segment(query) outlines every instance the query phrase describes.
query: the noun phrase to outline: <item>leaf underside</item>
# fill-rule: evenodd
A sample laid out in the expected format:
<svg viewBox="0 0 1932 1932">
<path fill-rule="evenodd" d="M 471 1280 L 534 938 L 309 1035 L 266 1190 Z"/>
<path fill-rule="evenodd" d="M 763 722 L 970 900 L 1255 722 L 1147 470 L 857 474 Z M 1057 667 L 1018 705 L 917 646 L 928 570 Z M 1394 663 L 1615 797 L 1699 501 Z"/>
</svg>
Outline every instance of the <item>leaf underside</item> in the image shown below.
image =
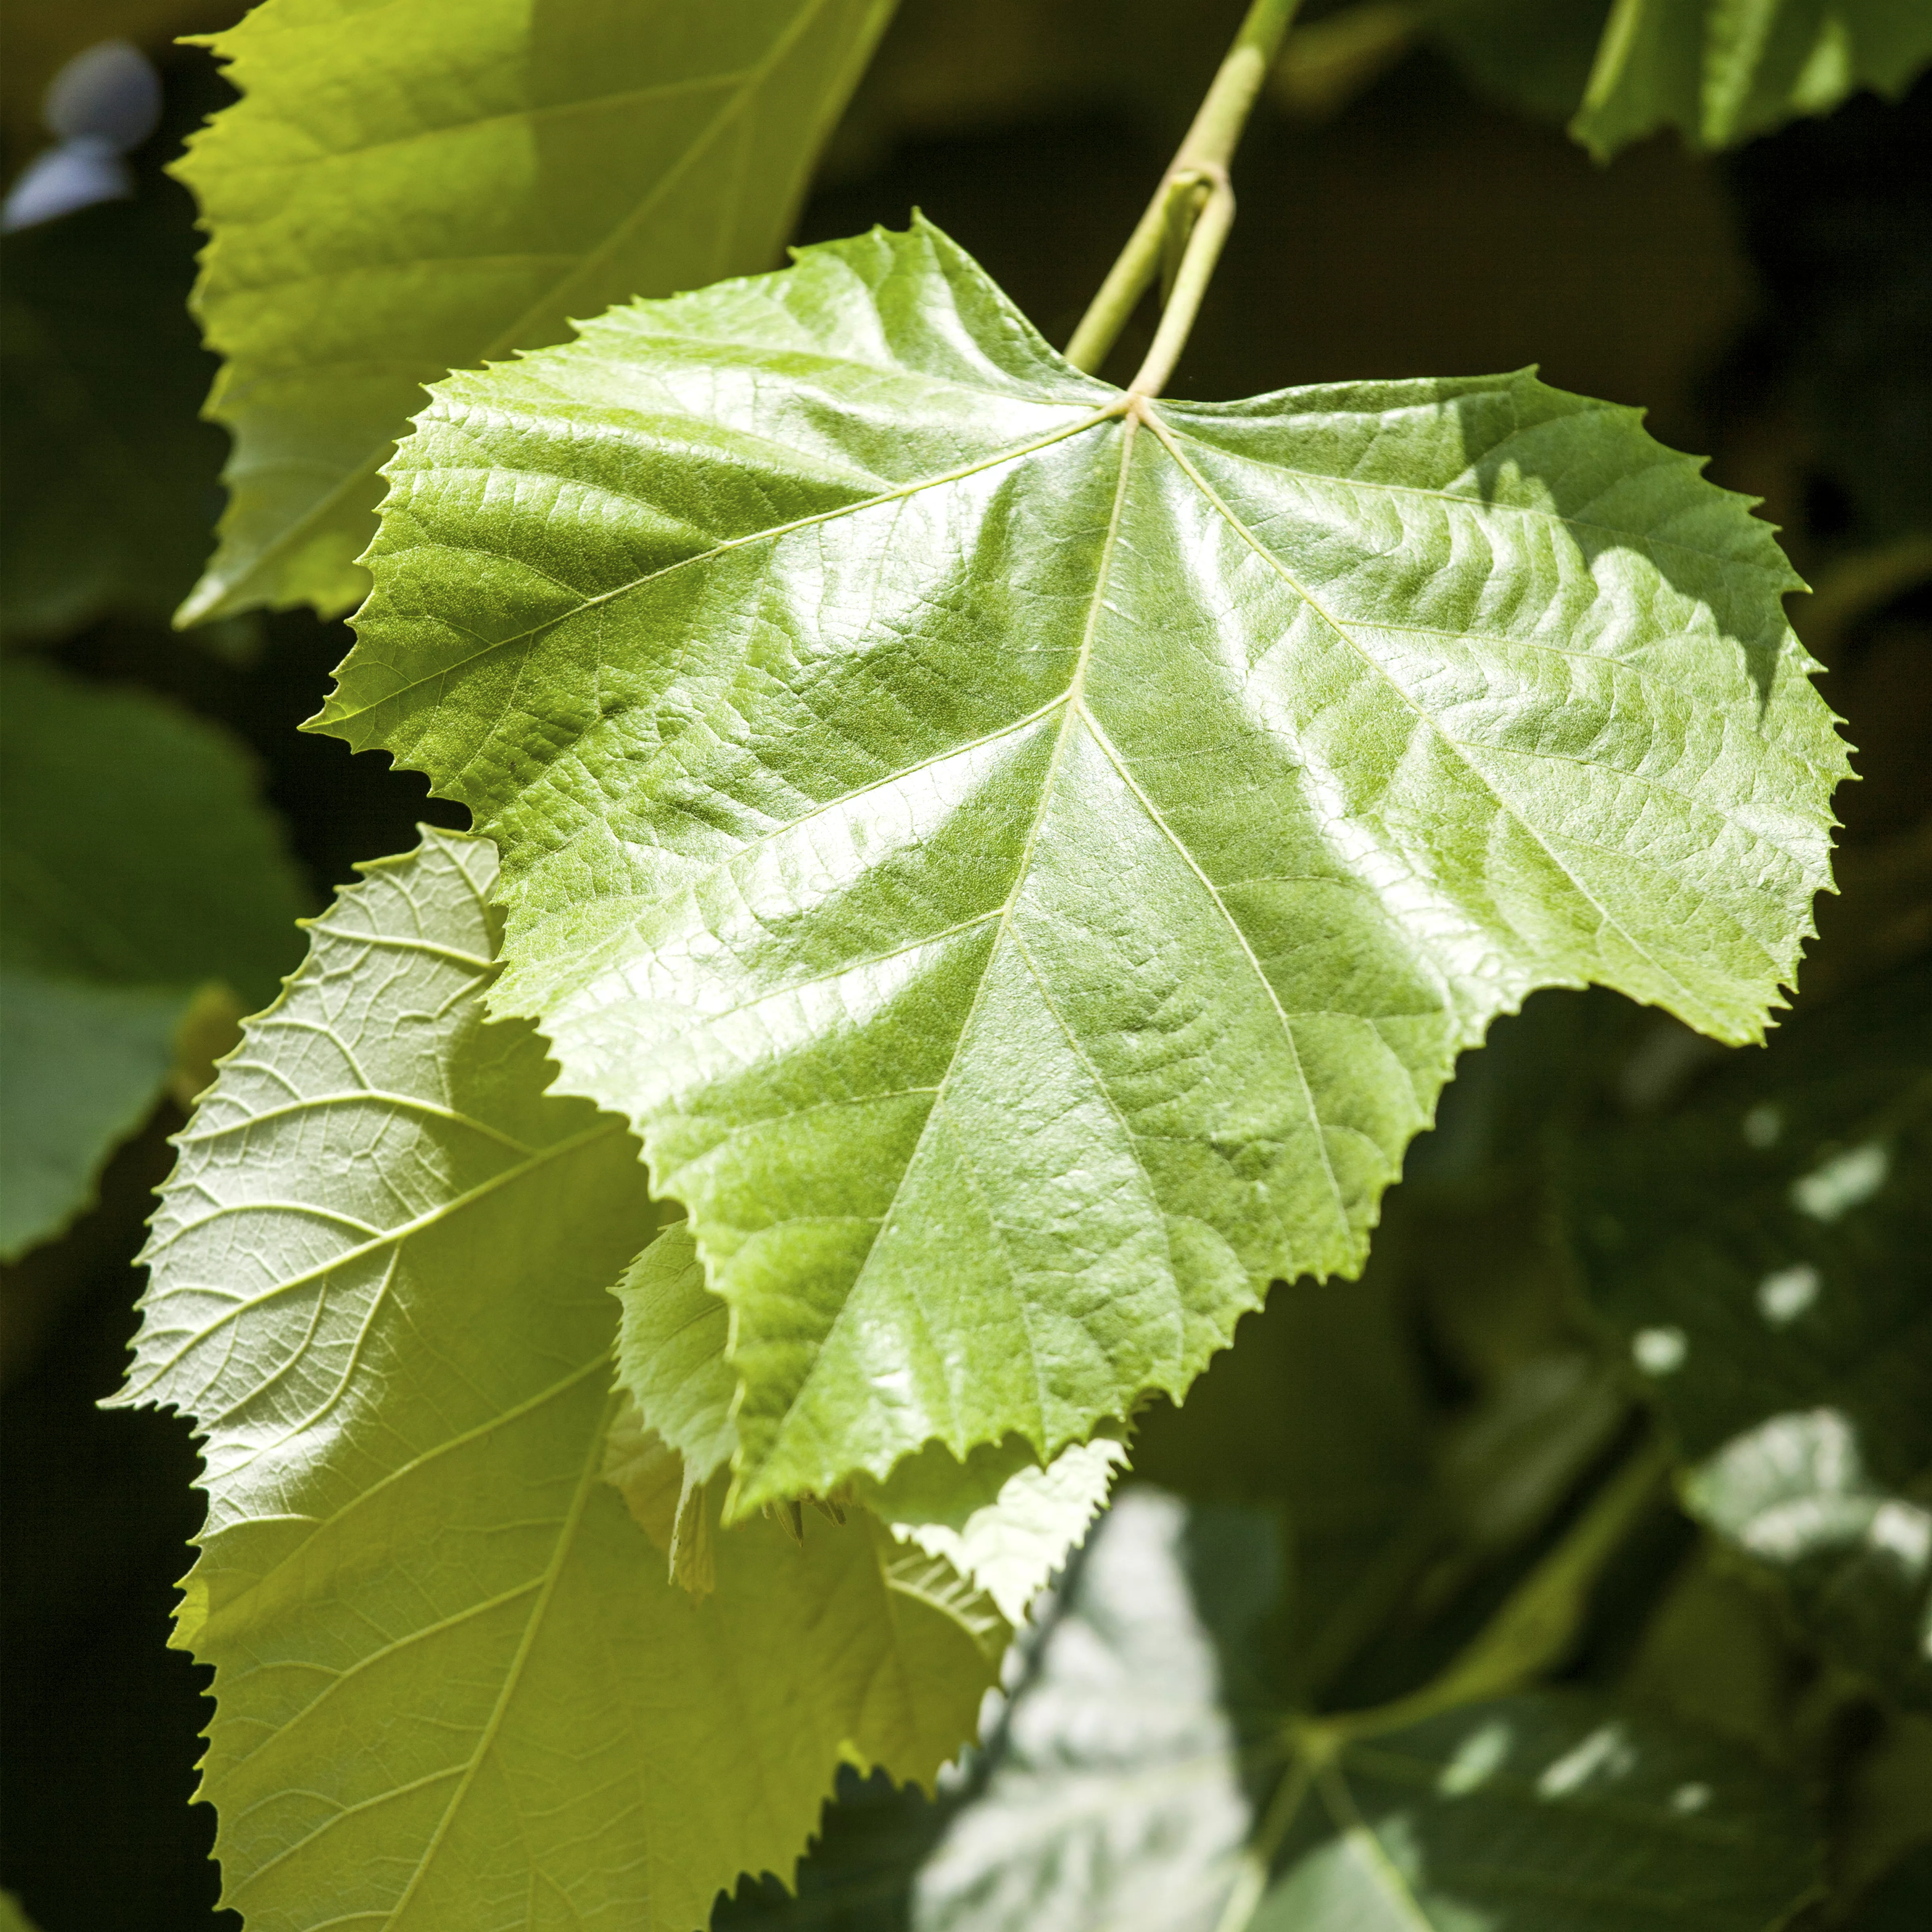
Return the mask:
<svg viewBox="0 0 1932 1932">
<path fill-rule="evenodd" d="M 480 995 L 492 972 L 488 843 L 430 832 L 417 855 L 377 864 L 314 926 L 311 958 L 226 1064 L 184 1136 L 146 1256 L 152 1277 L 122 1403 L 170 1404 L 193 1418 L 204 1444 L 209 1510 L 176 1640 L 214 1667 L 217 1703 L 202 1792 L 218 1806 L 225 1898 L 256 1932 L 302 1932 L 347 1921 L 489 1932 L 550 1924 L 692 1932 L 742 1869 L 790 1874 L 843 1755 L 927 1782 L 970 1733 L 1004 1634 L 940 1564 L 914 1562 L 865 1514 L 813 1523 L 801 1545 L 762 1519 L 714 1537 L 715 1590 L 701 1602 L 680 1588 L 604 1474 L 616 1306 L 608 1289 L 652 1228 L 642 1168 L 622 1125 L 580 1101 L 548 1097 L 543 1045 L 526 1024 L 486 1023 Z"/>
<path fill-rule="evenodd" d="M 614 311 L 572 345 L 443 383 L 395 460 L 358 641 L 319 725 L 428 772 L 501 846 L 507 975 L 492 1001 L 542 1020 L 568 1090 L 624 1115 L 643 1139 L 657 1189 L 686 1203 L 712 1286 L 728 1304 L 740 1400 L 735 1508 L 874 1475 L 934 1438 L 956 1456 L 1016 1435 L 1043 1461 L 1155 1388 L 1179 1395 L 1274 1278 L 1356 1269 L 1384 1190 L 1460 1052 L 1536 986 L 1603 981 L 1727 1040 L 1756 1038 L 1808 929 L 1844 754 L 1780 607 L 1794 579 L 1766 527 L 1617 409 L 1513 376 L 1335 386 L 1219 406 L 1138 400 L 1069 368 L 946 238 L 922 223 L 801 252 L 792 271 Z"/>
<path fill-rule="evenodd" d="M 1925 1182 L 1932 1166 L 1932 976 L 1918 968 L 1792 1023 L 1763 1054 L 1730 1069 L 1684 1116 L 1586 1144 L 1570 1166 L 1568 1211 L 1596 1304 L 1622 1334 L 1685 1453 L 1687 1504 L 1731 1544 L 1782 1579 L 1804 1624 L 1840 1658 L 1895 1698 L 1932 1706 L 1932 1306 L 1924 1290 L 1932 1212 Z"/>
<path fill-rule="evenodd" d="M 429 382 L 448 370 L 566 337 L 570 320 L 642 291 L 664 292 L 766 265 L 789 231 L 812 163 L 891 10 L 891 0 L 738 0 L 725 9 L 685 0 L 623 7 L 536 6 L 513 0 L 269 0 L 209 43 L 244 96 L 194 139 L 178 172 L 196 192 L 210 236 L 194 303 L 210 346 L 225 358 L 208 410 L 236 438 L 219 550 L 179 616 L 190 624 L 260 605 L 307 603 L 332 616 L 359 602 L 369 580 L 357 560 L 374 532 L 381 466 Z"/>
</svg>

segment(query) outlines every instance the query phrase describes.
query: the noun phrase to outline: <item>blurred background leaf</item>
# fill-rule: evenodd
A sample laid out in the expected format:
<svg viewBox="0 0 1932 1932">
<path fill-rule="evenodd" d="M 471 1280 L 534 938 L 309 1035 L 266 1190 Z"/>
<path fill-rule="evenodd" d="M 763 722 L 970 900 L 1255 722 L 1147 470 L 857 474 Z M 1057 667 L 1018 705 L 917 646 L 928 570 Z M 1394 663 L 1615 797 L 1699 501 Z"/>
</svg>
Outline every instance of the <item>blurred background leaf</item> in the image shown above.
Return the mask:
<svg viewBox="0 0 1932 1932">
<path fill-rule="evenodd" d="M 224 731 L 144 694 L 92 687 L 49 666 L 14 658 L 0 670 L 0 981 L 10 1066 L 0 1112 L 0 1258 L 10 1260 L 64 1227 L 91 1198 L 100 1168 L 115 1145 L 140 1126 L 179 1067 L 186 1100 L 205 1082 L 211 1040 L 268 1000 L 301 950 L 294 922 L 305 896 L 273 819 L 260 805 L 250 760 Z"/>
</svg>

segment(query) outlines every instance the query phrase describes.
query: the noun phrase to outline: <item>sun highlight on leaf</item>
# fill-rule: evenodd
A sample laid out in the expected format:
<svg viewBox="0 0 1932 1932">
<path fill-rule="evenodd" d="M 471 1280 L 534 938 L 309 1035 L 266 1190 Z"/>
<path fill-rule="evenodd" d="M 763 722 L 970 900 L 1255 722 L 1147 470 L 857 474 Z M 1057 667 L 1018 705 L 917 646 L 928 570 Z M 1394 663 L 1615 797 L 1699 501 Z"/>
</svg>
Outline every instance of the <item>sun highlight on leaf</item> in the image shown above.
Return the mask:
<svg viewBox="0 0 1932 1932">
<path fill-rule="evenodd" d="M 525 1023 L 487 1023 L 480 997 L 493 972 L 488 842 L 429 832 L 418 854 L 376 865 L 314 926 L 311 957 L 229 1060 L 184 1133 L 146 1255 L 152 1277 L 122 1403 L 169 1404 L 192 1417 L 204 1444 L 209 1508 L 176 1640 L 214 1667 L 217 1704 L 201 1793 L 218 1805 L 225 1898 L 255 1932 L 301 1932 L 351 1922 L 499 1932 L 552 1923 L 693 1932 L 743 1869 L 790 1874 L 843 1757 L 926 1782 L 970 1735 L 1006 1631 L 945 1565 L 908 1556 L 867 1515 L 812 1523 L 802 1544 L 762 1519 L 713 1535 L 710 1595 L 680 1589 L 608 1480 L 615 1278 L 652 1228 L 643 1172 L 622 1124 L 580 1101 L 550 1097 L 543 1042 Z"/>
<path fill-rule="evenodd" d="M 970 257 L 926 224 L 802 251 L 793 270 L 611 313 L 572 345 L 444 383 L 392 466 L 372 598 L 321 726 L 424 770 L 501 844 L 507 926 L 500 1010 L 541 1016 L 568 1090 L 626 1116 L 644 1141 L 657 1189 L 686 1203 L 712 1286 L 730 1306 L 740 1453 L 734 1509 L 874 1477 L 934 1439 L 956 1456 L 1016 1435 L 1046 1461 L 1154 1389 L 1180 1394 L 1275 1278 L 1358 1268 L 1378 1202 L 1461 1051 L 1537 986 L 1603 982 L 1732 1041 L 1757 1037 L 1808 930 L 1844 755 L 1779 602 L 1796 583 L 1766 526 L 1618 409 L 1511 376 L 1340 385 L 1220 405 L 1151 400 L 1078 374 L 1050 350 Z"/>
<path fill-rule="evenodd" d="M 945 1562 L 988 1594 L 1010 1623 L 1021 1622 L 1031 1600 L 1081 1540 L 1127 1459 L 1126 1444 L 1109 1434 L 1067 1448 L 1045 1468 L 1021 1439 L 978 1448 L 962 1462 L 937 1442 L 899 1463 L 885 1481 L 860 1477 L 850 1492 L 903 1543 Z M 734 1418 L 738 1382 L 728 1360 L 728 1307 L 705 1283 L 704 1269 L 688 1228 L 667 1228 L 627 1271 L 616 1292 L 621 1303 L 618 1378 L 633 1400 L 636 1425 L 627 1432 L 627 1492 L 647 1498 L 655 1534 L 678 1568 L 682 1546 L 677 1533 L 692 1484 L 704 1483 L 736 1459 L 740 1444 Z"/>
<path fill-rule="evenodd" d="M 225 358 L 207 407 L 236 436 L 220 548 L 178 620 L 194 624 L 258 605 L 308 603 L 332 616 L 360 601 L 369 579 L 357 560 L 374 533 L 382 466 L 430 382 L 447 370 L 565 338 L 572 319 L 643 292 L 663 293 L 766 266 L 788 233 L 813 160 L 892 10 L 892 0 L 644 0 L 613 7 L 506 0 L 266 0 L 210 44 L 244 95 L 194 140 L 178 171 L 197 195 L 210 238 L 194 302 L 210 346 Z"/>
</svg>

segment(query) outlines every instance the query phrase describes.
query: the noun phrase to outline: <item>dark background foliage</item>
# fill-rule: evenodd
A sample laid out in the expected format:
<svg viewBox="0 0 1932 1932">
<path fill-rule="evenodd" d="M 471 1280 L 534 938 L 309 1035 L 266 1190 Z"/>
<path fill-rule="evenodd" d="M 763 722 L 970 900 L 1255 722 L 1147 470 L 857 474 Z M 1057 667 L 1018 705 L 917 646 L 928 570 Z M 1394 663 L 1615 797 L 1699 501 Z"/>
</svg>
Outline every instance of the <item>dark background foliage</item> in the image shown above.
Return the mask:
<svg viewBox="0 0 1932 1932">
<path fill-rule="evenodd" d="M 1868 98 L 1708 163 L 1658 137 L 1599 169 L 1562 135 L 1479 98 L 1442 58 L 1412 53 L 1332 118 L 1318 124 L 1264 110 L 1240 157 L 1241 219 L 1175 388 L 1214 398 L 1339 377 L 1477 373 L 1538 361 L 1547 380 L 1648 408 L 1665 441 L 1713 454 L 1715 478 L 1763 497 L 1798 566 L 1822 590 L 1808 630 L 1866 776 L 1845 798 L 1847 899 L 1826 911 L 1824 976 L 1852 979 L 1924 946 L 1932 781 L 1923 724 L 1932 696 L 1932 596 L 1902 572 L 1894 595 L 1833 596 L 1850 560 L 1925 526 L 1932 476 L 1932 83 L 1890 107 Z M 5 1772 L 4 1878 L 45 1932 L 205 1932 L 216 1922 L 210 1813 L 188 1804 L 204 1711 L 195 1666 L 165 1647 L 172 1591 L 200 1514 L 191 1444 L 174 1418 L 93 1408 L 118 1382 L 139 1281 L 129 1267 L 178 1115 L 167 1110 L 116 1158 L 95 1213 L 7 1274 L 4 1304 Z M 301 612 L 230 622 L 210 634 L 171 634 L 158 614 L 193 578 L 221 440 L 187 414 L 209 367 L 179 310 L 194 246 L 188 196 L 160 172 L 185 131 L 225 96 L 205 55 L 165 52 L 168 114 L 140 154 L 136 203 L 89 210 L 7 242 L 10 291 L 85 320 L 117 304 L 152 320 L 99 347 L 127 396 L 166 400 L 169 477 L 122 473 L 80 482 L 104 526 L 139 515 L 144 489 L 194 506 L 154 538 L 166 584 L 76 629 L 44 616 L 23 642 L 89 678 L 160 691 L 233 728 L 253 748 L 319 904 L 358 860 L 404 849 L 418 818 L 457 822 L 416 778 L 294 728 L 318 704 L 349 634 Z M 913 7 L 854 110 L 802 222 L 806 240 L 902 222 L 916 204 L 974 252 L 1052 338 L 1064 340 L 1132 220 L 1224 37 L 1226 7 L 1186 10 L 1156 67 L 1034 69 L 998 40 L 1010 6 L 949 44 L 946 10 Z M 1406 1198 L 1433 1187 L 1474 1247 L 1498 1209 L 1493 1164 L 1467 1157 L 1472 1138 L 1507 1137 L 1508 1060 L 1457 1084 L 1442 1129 L 1419 1146 L 1385 1239 L 1400 1244 Z M 1667 1514 L 1634 1540 L 1610 1578 L 1576 1672 L 1602 1672 L 1691 1532 Z M 1418 1370 L 1435 1401 L 1454 1408 L 1472 1375 L 1456 1319 L 1431 1307 L 1425 1282 L 1414 1328 Z M 26 389 L 10 398 L 9 519 L 30 518 L 44 489 Z M 1148 1422 L 1142 1467 L 1183 1487 L 1209 1487 L 1202 1447 L 1159 1416 Z M 1417 1655 L 1370 1652 L 1351 1661 L 1358 1695 L 1382 1695 L 1416 1675 Z M 1430 1641 L 1439 1651 L 1492 1600 L 1500 1583 L 1474 1588 Z M 1519 1058 L 1534 1057 L 1549 997 L 1508 1028 Z M 15 100 L 7 154 L 15 165 L 34 146 Z M 879 1793 L 838 1828 L 863 1840 Z M 1147 340 L 1144 320 L 1118 352 L 1126 368 Z"/>
</svg>

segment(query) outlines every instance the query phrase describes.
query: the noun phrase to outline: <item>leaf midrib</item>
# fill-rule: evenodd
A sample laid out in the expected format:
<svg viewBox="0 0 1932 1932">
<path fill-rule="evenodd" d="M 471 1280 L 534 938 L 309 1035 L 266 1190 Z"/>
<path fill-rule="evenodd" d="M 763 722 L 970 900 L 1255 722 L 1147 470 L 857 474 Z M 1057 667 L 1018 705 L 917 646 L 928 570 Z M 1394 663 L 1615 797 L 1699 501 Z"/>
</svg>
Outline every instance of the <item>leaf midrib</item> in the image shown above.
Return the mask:
<svg viewBox="0 0 1932 1932">
<path fill-rule="evenodd" d="M 1215 511 L 1332 634 L 1350 648 L 1382 686 L 1395 696 L 1439 742 L 1454 753 L 1459 761 L 1492 800 L 1498 809 L 1544 853 L 1552 867 L 1595 912 L 1604 926 L 1619 934 L 1633 952 L 1677 991 L 1688 1010 L 1709 1012 L 1708 1005 L 1646 950 L 1558 856 L 1544 838 L 1497 790 L 1486 774 L 1476 764 L 1466 747 L 1450 737 L 1440 723 L 1398 683 L 1384 666 L 1362 646 L 1346 625 L 1318 602 L 1280 558 L 1258 538 L 1181 451 L 1156 416 L 1154 429 L 1177 462 Z"/>
</svg>

